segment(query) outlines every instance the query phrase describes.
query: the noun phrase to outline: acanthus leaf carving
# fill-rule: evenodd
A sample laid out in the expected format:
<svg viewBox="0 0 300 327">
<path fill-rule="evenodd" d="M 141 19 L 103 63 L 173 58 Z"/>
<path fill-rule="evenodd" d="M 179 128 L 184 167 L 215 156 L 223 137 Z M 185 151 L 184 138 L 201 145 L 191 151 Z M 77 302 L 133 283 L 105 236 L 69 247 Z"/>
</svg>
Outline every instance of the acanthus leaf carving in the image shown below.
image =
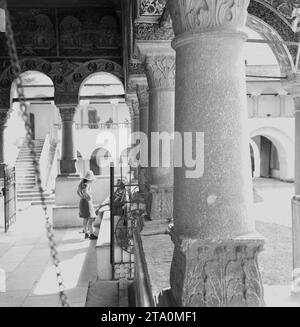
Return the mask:
<svg viewBox="0 0 300 327">
<path fill-rule="evenodd" d="M 173 28 L 176 36 L 186 32 L 197 33 L 209 29 L 222 28 L 227 27 L 235 29 L 243 27 L 246 21 L 247 14 L 247 10 L 250 0 L 196 0 L 170 0 L 166 3 L 170 12 L 173 24 Z"/>
<path fill-rule="evenodd" d="M 175 88 L 175 56 L 169 55 L 151 55 L 146 57 L 145 65 L 146 69 L 146 73 L 148 81 L 149 89 L 164 88 Z"/>
</svg>

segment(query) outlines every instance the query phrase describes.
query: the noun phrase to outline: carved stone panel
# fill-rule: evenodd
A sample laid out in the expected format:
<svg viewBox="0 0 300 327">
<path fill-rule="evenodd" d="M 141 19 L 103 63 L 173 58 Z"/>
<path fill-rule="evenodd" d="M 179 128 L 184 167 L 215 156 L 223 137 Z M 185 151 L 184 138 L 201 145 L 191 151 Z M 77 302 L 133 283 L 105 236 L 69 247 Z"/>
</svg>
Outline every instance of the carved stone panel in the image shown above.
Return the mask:
<svg viewBox="0 0 300 327">
<path fill-rule="evenodd" d="M 228 240 L 203 240 L 179 239 L 172 230 L 172 239 L 175 245 L 170 278 L 172 293 L 175 300 L 179 306 L 204 307 L 257 307 L 264 306 L 263 291 L 263 287 L 257 261 L 257 257 L 263 246 L 263 241 L 252 237 Z"/>
</svg>

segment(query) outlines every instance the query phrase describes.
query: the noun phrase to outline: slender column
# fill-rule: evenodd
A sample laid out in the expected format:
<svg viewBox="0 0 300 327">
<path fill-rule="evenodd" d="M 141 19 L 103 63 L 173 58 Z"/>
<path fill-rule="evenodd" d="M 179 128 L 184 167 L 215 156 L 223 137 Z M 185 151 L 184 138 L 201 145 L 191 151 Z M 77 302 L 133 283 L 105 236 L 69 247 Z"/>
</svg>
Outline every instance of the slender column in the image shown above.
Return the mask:
<svg viewBox="0 0 300 327">
<path fill-rule="evenodd" d="M 8 110 L 4 109 L 5 110 L 0 109 L 0 177 L 3 177 L 4 175 L 5 157 L 5 147 L 4 136 L 4 132 L 6 128 L 7 114 Z"/>
<path fill-rule="evenodd" d="M 141 52 L 145 57 L 145 66 L 149 89 L 149 116 L 148 135 L 149 151 L 150 177 L 152 198 L 151 219 L 172 219 L 173 215 L 172 209 L 173 191 L 173 172 L 172 163 L 173 153 L 171 148 L 169 167 L 164 167 L 161 161 L 161 153 L 165 151 L 164 148 L 163 133 L 167 133 L 171 138 L 174 131 L 174 116 L 175 84 L 175 54 L 171 47 L 169 42 L 155 43 L 144 43 L 140 42 L 138 46 Z M 152 138 L 155 133 L 159 133 L 159 138 L 162 142 L 153 142 Z M 165 140 L 170 143 L 170 138 Z"/>
<path fill-rule="evenodd" d="M 62 121 L 62 152 L 60 166 L 61 174 L 64 175 L 76 174 L 77 172 L 76 161 L 77 159 L 74 141 L 75 125 L 74 117 L 76 109 L 75 110 L 75 105 L 59 105 L 59 109 Z"/>
<path fill-rule="evenodd" d="M 146 135 L 148 135 L 149 117 L 149 102 L 148 85 L 146 84 L 138 84 L 136 88 L 137 90 L 137 94 L 139 103 L 140 121 L 140 131 L 144 133 Z"/>
<path fill-rule="evenodd" d="M 259 101 L 260 95 L 258 94 L 253 94 L 252 97 L 254 103 L 253 110 L 253 118 L 258 118 L 259 116 Z"/>
<path fill-rule="evenodd" d="M 288 80 L 283 83 L 283 87 L 292 95 L 294 99 L 295 109 L 295 185 L 295 195 L 292 199 L 292 222 L 293 244 L 293 285 L 292 292 L 298 296 L 300 296 L 300 72 L 288 76 Z"/>
<path fill-rule="evenodd" d="M 178 306 L 263 306 L 263 289 L 257 261 L 257 256 L 263 245 L 263 239 L 255 233 L 254 221 L 250 215 L 250 207 L 252 203 L 250 159 L 249 154 L 249 136 L 247 132 L 247 109 L 245 71 L 243 48 L 247 36 L 238 30 L 245 24 L 249 0 L 230 1 L 222 0 L 211 0 L 204 6 L 201 1 L 183 0 L 169 0 L 167 4 L 171 15 L 175 36 L 172 45 L 176 52 L 175 123 L 175 130 L 184 135 L 184 132 L 204 133 L 204 143 L 203 148 L 204 170 L 200 177 L 186 175 L 186 167 L 174 168 L 174 227 L 170 233 L 175 246 L 170 277 L 172 295 Z M 201 143 L 193 154 L 201 148 Z"/>
</svg>

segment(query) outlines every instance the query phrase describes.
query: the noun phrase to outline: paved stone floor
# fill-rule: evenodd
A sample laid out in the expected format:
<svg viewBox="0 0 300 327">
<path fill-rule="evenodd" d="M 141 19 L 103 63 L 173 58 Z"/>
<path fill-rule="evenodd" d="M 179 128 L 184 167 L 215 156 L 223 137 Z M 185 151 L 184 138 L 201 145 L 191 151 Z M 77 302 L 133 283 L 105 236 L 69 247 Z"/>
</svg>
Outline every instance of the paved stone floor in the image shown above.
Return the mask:
<svg viewBox="0 0 300 327">
<path fill-rule="evenodd" d="M 24 306 L 28 307 L 33 306 L 59 306 L 58 290 L 56 281 L 55 272 L 50 259 L 48 244 L 45 231 L 43 214 L 41 207 L 35 206 L 18 213 L 17 222 L 6 235 L 0 232 L 0 267 L 6 271 L 6 292 L 0 292 L 0 307 L 7 306 Z M 64 283 L 68 297 L 71 306 L 84 306 L 85 304 L 89 281 L 95 281 L 97 277 L 96 270 L 95 241 L 83 240 L 83 234 L 79 233 L 81 229 L 77 228 L 73 229 L 55 230 L 55 239 L 57 243 Z"/>
</svg>

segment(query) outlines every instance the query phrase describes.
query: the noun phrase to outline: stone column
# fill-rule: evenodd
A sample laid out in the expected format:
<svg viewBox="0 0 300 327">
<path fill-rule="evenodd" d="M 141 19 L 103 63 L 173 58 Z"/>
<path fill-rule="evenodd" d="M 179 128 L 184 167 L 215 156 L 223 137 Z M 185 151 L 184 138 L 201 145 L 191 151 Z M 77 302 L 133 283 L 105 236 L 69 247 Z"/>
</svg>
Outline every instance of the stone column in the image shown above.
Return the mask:
<svg viewBox="0 0 300 327">
<path fill-rule="evenodd" d="M 254 221 L 250 214 L 252 202 L 251 175 L 249 152 L 249 136 L 247 132 L 247 111 L 245 69 L 243 53 L 243 47 L 247 37 L 239 28 L 245 25 L 249 0 L 232 1 L 220 0 L 208 1 L 205 7 L 200 1 L 184 0 L 169 0 L 167 4 L 172 18 L 175 35 L 172 45 L 176 52 L 175 123 L 175 129 L 183 136 L 185 132 L 204 133 L 204 152 L 202 156 L 204 163 L 204 170 L 200 177 L 190 178 L 185 167 L 174 169 L 174 227 L 170 233 L 175 246 L 170 276 L 171 290 L 175 303 L 180 306 L 264 306 L 262 283 L 257 261 L 257 257 L 263 245 L 263 239 L 255 232 Z"/>
<path fill-rule="evenodd" d="M 148 85 L 146 84 L 138 84 L 136 88 L 139 103 L 140 121 L 140 131 L 144 133 L 146 135 L 148 135 L 149 117 L 149 102 Z"/>
<path fill-rule="evenodd" d="M 292 222 L 293 244 L 293 278 L 292 293 L 300 298 L 300 72 L 297 72 L 288 76 L 288 80 L 283 82 L 283 87 L 293 96 L 295 105 L 295 185 L 295 195 L 292 199 Z"/>
<path fill-rule="evenodd" d="M 5 110 L 0 109 L 0 177 L 4 177 L 5 156 L 5 149 L 4 144 L 5 146 L 4 137 L 4 132 L 6 128 L 7 114 L 8 110 L 4 109 Z"/>
<path fill-rule="evenodd" d="M 151 219 L 172 219 L 173 215 L 173 171 L 172 164 L 173 154 L 171 149 L 170 153 L 170 160 L 169 167 L 164 167 L 160 161 L 160 154 L 164 149 L 159 150 L 159 143 L 152 142 L 152 138 L 153 132 L 163 133 L 166 132 L 171 136 L 174 131 L 175 70 L 175 54 L 171 47 L 169 42 L 159 42 L 139 42 L 138 46 L 141 52 L 145 57 L 145 66 L 149 89 L 149 114 L 148 137 L 149 152 L 150 176 L 152 198 Z M 159 163 L 155 168 L 154 162 Z"/>
<path fill-rule="evenodd" d="M 59 105 L 59 109 L 62 121 L 62 150 L 60 166 L 60 170 L 62 175 L 69 175 L 77 173 L 76 162 L 77 158 L 76 153 L 74 141 L 75 126 L 74 115 L 75 117 L 76 106 L 70 105 Z"/>
</svg>

